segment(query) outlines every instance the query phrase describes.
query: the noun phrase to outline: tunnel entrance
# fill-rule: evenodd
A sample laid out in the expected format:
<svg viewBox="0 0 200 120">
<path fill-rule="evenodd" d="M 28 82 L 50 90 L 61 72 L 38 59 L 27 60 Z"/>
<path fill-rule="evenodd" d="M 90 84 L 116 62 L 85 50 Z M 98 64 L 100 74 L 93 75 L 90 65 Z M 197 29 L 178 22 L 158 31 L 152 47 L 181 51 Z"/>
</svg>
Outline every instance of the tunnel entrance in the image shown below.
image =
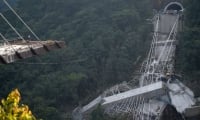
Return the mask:
<svg viewBox="0 0 200 120">
<path fill-rule="evenodd" d="M 181 3 L 177 2 L 173 2 L 169 3 L 164 9 L 164 12 L 168 10 L 173 10 L 182 11 L 184 9 Z"/>
</svg>

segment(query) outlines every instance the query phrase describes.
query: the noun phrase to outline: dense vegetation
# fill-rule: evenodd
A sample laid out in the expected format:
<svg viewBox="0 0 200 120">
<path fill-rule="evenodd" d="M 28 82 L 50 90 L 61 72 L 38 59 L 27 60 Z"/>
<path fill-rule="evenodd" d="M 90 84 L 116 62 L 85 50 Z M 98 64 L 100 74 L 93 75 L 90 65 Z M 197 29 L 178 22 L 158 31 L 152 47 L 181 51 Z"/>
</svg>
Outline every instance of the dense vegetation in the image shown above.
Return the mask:
<svg viewBox="0 0 200 120">
<path fill-rule="evenodd" d="M 37 118 L 42 118 L 46 120 L 65 119 L 65 118 L 70 119 L 71 112 L 76 106 L 84 104 L 95 97 L 104 90 L 109 87 L 120 82 L 130 80 L 132 73 L 139 62 L 134 64 L 137 59 L 144 55 L 148 48 L 151 37 L 152 26 L 145 20 L 152 17 L 152 9 L 149 0 L 144 0 L 140 1 L 136 0 L 83 0 L 79 1 L 73 0 L 19 0 L 17 8 L 18 12 L 33 29 L 42 40 L 51 39 L 66 40 L 67 48 L 47 55 L 43 57 L 38 57 L 16 63 L 9 65 L 4 65 L 0 66 L 0 77 L 1 81 L 0 92 L 0 96 L 3 97 L 14 88 L 19 88 L 25 103 L 29 105 L 31 109 L 36 115 Z M 18 29 L 25 37 L 30 34 L 9 10 L 3 13 Z M 0 29 L 3 34 L 10 37 L 15 37 L 12 31 L 5 24 L 1 24 Z M 49 63 L 59 63 L 57 64 L 47 64 Z"/>
<path fill-rule="evenodd" d="M 200 96 L 199 90 L 200 90 L 199 84 L 200 72 L 200 13 L 200 2 L 199 0 L 195 0 L 189 1 L 190 0 L 185 0 L 185 4 L 184 2 L 185 8 L 185 26 L 184 31 L 185 32 L 181 33 L 182 37 L 180 40 L 180 43 L 178 51 L 177 63 L 179 71 L 184 75 L 185 81 L 189 87 L 193 89 L 196 95 L 196 96 Z"/>
<path fill-rule="evenodd" d="M 71 112 L 74 107 L 85 104 L 107 88 L 120 82 L 130 80 L 132 73 L 145 55 L 151 41 L 151 36 L 152 26 L 145 20 L 152 17 L 151 0 L 60 0 L 19 0 L 17 4 L 17 10 L 24 19 L 33 29 L 42 40 L 51 39 L 66 40 L 67 48 L 54 52 L 42 57 L 37 57 L 9 65 L 0 65 L 0 98 L 5 97 L 12 89 L 17 88 L 21 91 L 24 103 L 28 104 L 37 118 L 42 118 L 45 120 L 61 120 L 71 118 Z M 200 72 L 200 60 L 199 56 L 200 50 L 200 28 L 200 6 L 200 0 L 194 0 L 189 3 L 185 0 L 187 5 L 185 15 L 185 32 L 180 42 L 177 60 L 177 69 L 182 72 L 187 76 L 186 82 L 190 85 L 197 91 L 199 87 L 197 85 Z M 30 34 L 9 10 L 3 13 L 18 29 L 25 37 Z M 8 37 L 16 37 L 0 18 L 0 32 Z M 95 120 L 103 120 L 100 108 L 92 113 L 91 118 Z"/>
</svg>

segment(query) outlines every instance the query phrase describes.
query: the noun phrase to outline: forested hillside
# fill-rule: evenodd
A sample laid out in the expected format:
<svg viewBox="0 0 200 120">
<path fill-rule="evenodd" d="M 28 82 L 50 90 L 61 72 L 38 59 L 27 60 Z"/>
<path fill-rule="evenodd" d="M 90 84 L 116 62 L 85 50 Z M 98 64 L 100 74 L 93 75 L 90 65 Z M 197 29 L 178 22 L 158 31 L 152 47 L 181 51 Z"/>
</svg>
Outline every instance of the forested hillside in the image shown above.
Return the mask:
<svg viewBox="0 0 200 120">
<path fill-rule="evenodd" d="M 196 96 L 200 96 L 199 89 L 200 91 L 199 83 L 200 85 L 199 77 L 200 79 L 200 2 L 199 0 L 195 0 L 189 1 L 191 0 L 185 0 L 184 4 L 185 6 L 185 18 L 184 31 L 185 32 L 181 33 L 180 45 L 178 47 L 178 51 L 177 64 L 179 71 L 183 76 L 185 80 L 185 81 L 190 88 L 193 89 L 196 95 Z"/>
<path fill-rule="evenodd" d="M 1 98 L 6 96 L 12 89 L 17 88 L 21 91 L 23 99 L 23 103 L 28 104 L 37 118 L 42 118 L 45 120 L 62 120 L 66 118 L 70 119 L 72 110 L 77 106 L 85 104 L 107 88 L 113 85 L 121 82 L 130 80 L 135 67 L 140 63 L 146 52 L 151 41 L 151 37 L 152 25 L 145 20 L 152 17 L 151 1 L 147 0 L 140 1 L 136 0 L 79 0 L 81 1 L 71 0 L 20 0 L 17 4 L 17 11 L 22 17 L 33 29 L 42 40 L 51 39 L 57 39 L 66 41 L 67 48 L 55 52 L 43 57 L 37 57 L 9 65 L 0 65 L 0 78 L 1 82 L 0 89 L 0 94 Z M 3 13 L 18 29 L 25 37 L 30 34 L 14 16 L 9 10 Z M 16 37 L 6 24 L 1 24 L 0 27 L 1 32 L 8 37 Z M 0 23 L 4 23 L 2 19 Z"/>
<path fill-rule="evenodd" d="M 32 58 L 8 65 L 0 65 L 0 99 L 5 97 L 12 89 L 18 88 L 21 91 L 23 99 L 23 103 L 28 104 L 36 117 L 46 120 L 56 120 L 70 119 L 72 110 L 79 105 L 84 105 L 97 96 L 103 91 L 113 85 L 121 82 L 130 80 L 133 72 L 141 62 L 145 56 L 152 38 L 152 25 L 145 20 L 153 17 L 152 13 L 151 0 L 18 0 L 16 9 L 22 17 L 31 27 L 42 40 L 53 39 L 62 40 L 66 41 L 67 48 L 49 54 L 45 56 Z M 177 55 L 177 70 L 186 76 L 185 82 L 196 91 L 200 90 L 198 86 L 200 74 L 200 23 L 200 0 L 185 0 L 185 31 L 182 33 Z M 25 37 L 30 34 L 10 11 L 5 11 L 3 14 L 8 18 Z M 17 37 L 0 18 L 0 32 L 8 37 Z"/>
<path fill-rule="evenodd" d="M 8 10 L 8 9 L 4 3 L 3 4 L 3 0 L 1 0 L 0 3 L 0 12 L 3 11 Z M 11 5 L 15 6 L 17 2 L 17 0 L 7 0 Z"/>
</svg>

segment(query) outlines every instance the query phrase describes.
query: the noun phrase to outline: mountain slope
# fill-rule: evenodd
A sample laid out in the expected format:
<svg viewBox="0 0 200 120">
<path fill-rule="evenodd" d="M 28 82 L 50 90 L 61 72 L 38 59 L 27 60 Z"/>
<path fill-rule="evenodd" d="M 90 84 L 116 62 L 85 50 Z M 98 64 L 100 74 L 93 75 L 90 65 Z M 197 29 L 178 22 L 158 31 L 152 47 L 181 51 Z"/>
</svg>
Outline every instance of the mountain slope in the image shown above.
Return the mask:
<svg viewBox="0 0 200 120">
<path fill-rule="evenodd" d="M 17 11 L 22 17 L 33 29 L 41 39 L 54 39 L 65 40 L 67 44 L 67 48 L 50 54 L 43 57 L 38 57 L 12 64 L 13 65 L 0 66 L 0 77 L 2 85 L 0 87 L 0 97 L 4 96 L 12 89 L 16 87 L 20 89 L 24 100 L 23 103 L 30 105 L 31 109 L 35 113 L 37 118 L 41 118 L 51 120 L 61 120 L 66 118 L 70 119 L 72 110 L 78 105 L 84 104 L 94 98 L 105 89 L 113 85 L 121 82 L 130 80 L 135 67 L 137 66 L 137 62 L 134 66 L 134 62 L 141 56 L 145 55 L 151 41 L 150 31 L 152 30 L 152 26 L 145 20 L 152 17 L 152 12 L 150 0 L 137 1 L 139 0 L 83 0 L 79 1 L 69 0 L 61 0 L 57 1 L 53 0 L 20 0 L 17 5 Z M 30 34 L 14 16 L 8 10 L 4 15 L 11 21 L 24 36 L 28 36 Z M 0 28 L 6 36 L 10 36 L 14 33 L 4 24 L 1 24 Z"/>
</svg>

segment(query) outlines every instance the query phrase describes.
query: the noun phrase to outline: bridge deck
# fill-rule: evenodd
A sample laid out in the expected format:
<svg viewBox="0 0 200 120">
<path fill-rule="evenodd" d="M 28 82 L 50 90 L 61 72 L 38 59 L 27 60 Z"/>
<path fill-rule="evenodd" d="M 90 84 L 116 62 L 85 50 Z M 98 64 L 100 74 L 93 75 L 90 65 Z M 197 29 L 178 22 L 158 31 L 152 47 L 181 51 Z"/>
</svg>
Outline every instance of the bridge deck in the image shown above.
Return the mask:
<svg viewBox="0 0 200 120">
<path fill-rule="evenodd" d="M 165 94 L 166 94 L 166 87 L 164 83 L 162 82 L 159 82 L 152 84 L 142 87 L 136 89 L 130 90 L 126 92 L 118 94 L 108 97 L 107 97 L 103 99 L 104 101 L 102 105 L 104 106 L 106 105 L 115 103 L 123 100 L 126 99 L 133 97 L 137 97 L 141 96 L 145 98 L 146 99 L 150 99 L 154 97 L 161 96 Z"/>
<path fill-rule="evenodd" d="M 21 41 L 12 41 L 8 43 L 10 44 L 3 43 L 5 44 L 0 45 L 0 64 L 6 64 L 14 62 L 20 59 L 23 59 L 31 57 L 35 55 L 41 55 L 46 53 L 47 52 L 51 51 L 55 49 L 63 48 L 65 45 L 66 44 L 62 41 L 54 41 L 50 40 L 46 41 L 29 41 L 27 42 L 23 41 L 19 40 Z"/>
</svg>

